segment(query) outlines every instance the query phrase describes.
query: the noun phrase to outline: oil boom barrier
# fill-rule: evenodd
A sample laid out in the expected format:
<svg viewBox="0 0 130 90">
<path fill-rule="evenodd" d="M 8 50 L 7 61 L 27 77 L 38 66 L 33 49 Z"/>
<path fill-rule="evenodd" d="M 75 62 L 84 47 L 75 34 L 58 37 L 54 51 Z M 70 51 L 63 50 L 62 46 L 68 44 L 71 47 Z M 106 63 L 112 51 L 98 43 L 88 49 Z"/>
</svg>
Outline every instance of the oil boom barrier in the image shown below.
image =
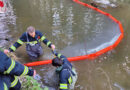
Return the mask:
<svg viewBox="0 0 130 90">
<path fill-rule="evenodd" d="M 118 24 L 118 26 L 120 30 L 121 33 L 115 42 L 111 45 L 105 48 L 93 53 L 81 56 L 71 57 L 68 58 L 69 61 L 73 61 L 84 60 L 88 59 L 89 60 L 95 60 L 92 58 L 94 58 L 103 54 L 106 52 L 107 52 L 113 49 L 119 44 L 123 37 L 124 36 L 123 29 L 121 22 L 119 21 L 110 14 L 103 11 L 95 7 L 85 3 L 78 0 L 72 0 L 75 2 L 79 4 L 92 9 L 108 17 L 109 18 L 117 24 Z M 24 65 L 29 66 L 35 66 L 48 64 L 52 63 L 52 60 L 44 60 L 42 61 L 38 61 L 24 64 Z"/>
</svg>

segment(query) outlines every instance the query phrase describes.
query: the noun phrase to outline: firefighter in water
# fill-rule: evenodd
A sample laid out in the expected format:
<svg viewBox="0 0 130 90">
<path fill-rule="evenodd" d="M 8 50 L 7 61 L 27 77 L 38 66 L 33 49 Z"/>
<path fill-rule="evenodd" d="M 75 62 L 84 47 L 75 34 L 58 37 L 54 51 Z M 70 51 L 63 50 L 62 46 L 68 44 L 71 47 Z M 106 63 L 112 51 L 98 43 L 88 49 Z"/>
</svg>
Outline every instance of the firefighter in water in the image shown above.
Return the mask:
<svg viewBox="0 0 130 90">
<path fill-rule="evenodd" d="M 70 63 L 66 57 L 58 53 L 54 50 L 53 53 L 56 57 L 52 60 L 52 65 L 56 67 L 57 67 L 56 72 L 57 73 L 59 74 L 59 89 L 62 90 L 74 90 L 74 86 L 77 80 L 77 74 L 74 68 L 71 63 Z"/>
<path fill-rule="evenodd" d="M 43 50 L 41 45 L 41 41 L 42 42 L 52 49 L 55 49 L 55 45 L 52 44 L 40 31 L 36 30 L 35 29 L 33 26 L 29 26 L 27 29 L 27 31 L 22 34 L 22 35 L 18 40 L 18 41 L 13 44 L 9 49 L 10 50 L 5 49 L 4 51 L 5 53 L 12 52 L 13 52 L 24 43 L 26 43 L 26 49 L 27 53 L 29 56 L 31 60 L 35 60 L 40 56 L 43 54 Z"/>
<path fill-rule="evenodd" d="M 18 62 L 13 60 L 6 55 L 5 53 L 0 50 L 0 90 L 20 90 L 21 86 L 21 83 L 19 81 L 18 76 L 28 75 L 30 76 L 34 76 L 36 75 L 36 71 L 32 69 L 30 69 L 27 67 L 23 65 Z"/>
</svg>

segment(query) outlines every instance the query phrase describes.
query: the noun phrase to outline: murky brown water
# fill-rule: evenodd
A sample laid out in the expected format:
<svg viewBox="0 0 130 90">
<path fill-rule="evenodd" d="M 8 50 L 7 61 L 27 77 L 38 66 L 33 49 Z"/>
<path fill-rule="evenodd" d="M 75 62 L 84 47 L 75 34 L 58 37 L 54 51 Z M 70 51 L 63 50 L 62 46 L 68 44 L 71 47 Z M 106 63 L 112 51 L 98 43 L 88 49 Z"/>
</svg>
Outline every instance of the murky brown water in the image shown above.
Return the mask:
<svg viewBox="0 0 130 90">
<path fill-rule="evenodd" d="M 39 30 L 43 32 L 47 37 L 50 40 L 56 45 L 57 49 L 67 56 L 71 55 L 73 56 L 72 52 L 68 54 L 69 49 L 71 45 L 74 47 L 80 47 L 79 43 L 83 43 L 82 40 L 86 40 L 84 35 L 86 35 L 88 39 L 87 40 L 91 39 L 95 34 L 88 30 L 96 30 L 94 32 L 98 33 L 99 31 L 95 29 L 97 27 L 94 25 L 100 26 L 100 25 L 96 23 L 104 24 L 101 23 L 105 23 L 104 19 L 102 19 L 100 14 L 93 12 L 93 11 L 75 3 L 71 0 L 59 0 L 61 1 L 55 0 L 13 0 L 12 5 L 13 5 L 14 15 L 11 17 L 16 16 L 16 25 L 14 24 L 5 24 L 3 25 L 7 25 L 10 31 L 8 34 L 10 34 L 14 43 L 19 37 L 26 29 L 29 25 L 33 25 L 34 26 Z M 129 43 L 130 36 L 128 35 L 130 32 L 129 27 L 130 21 L 129 16 L 130 18 L 130 4 L 129 0 L 120 1 L 112 0 L 117 2 L 119 6 L 116 8 L 110 8 L 110 7 L 106 9 L 102 8 L 99 8 L 111 14 L 116 18 L 122 22 L 124 28 L 124 32 L 125 36 L 121 43 L 113 50 L 97 58 L 96 60 L 92 61 L 84 60 L 82 61 L 72 62 L 78 73 L 78 81 L 77 81 L 75 90 L 129 90 L 130 88 L 130 55 L 129 57 L 130 51 L 130 41 Z M 54 86 L 53 82 L 55 82 L 53 78 L 50 78 L 54 75 L 50 72 L 54 72 L 54 68 L 50 65 L 46 65 L 42 66 L 34 67 L 36 69 L 39 76 L 41 76 L 37 78 L 43 83 L 43 86 L 46 85 L 51 87 Z M 25 46 L 19 48 L 16 52 L 18 56 L 24 59 L 25 60 L 21 60 L 22 63 L 29 62 L 27 55 L 25 53 Z M 52 56 L 50 50 L 44 45 L 44 49 L 45 55 L 40 59 L 48 59 L 52 58 Z M 95 20 L 98 16 L 99 20 L 95 21 Z M 81 56 L 81 53 L 77 53 L 74 55 L 80 54 Z M 77 34 L 78 31 L 81 34 Z M 7 44 L 12 42 L 6 42 Z M 9 45 L 5 46 L 9 48 Z M 86 22 L 83 20 L 86 19 Z M 81 36 L 76 36 L 79 35 Z"/>
</svg>

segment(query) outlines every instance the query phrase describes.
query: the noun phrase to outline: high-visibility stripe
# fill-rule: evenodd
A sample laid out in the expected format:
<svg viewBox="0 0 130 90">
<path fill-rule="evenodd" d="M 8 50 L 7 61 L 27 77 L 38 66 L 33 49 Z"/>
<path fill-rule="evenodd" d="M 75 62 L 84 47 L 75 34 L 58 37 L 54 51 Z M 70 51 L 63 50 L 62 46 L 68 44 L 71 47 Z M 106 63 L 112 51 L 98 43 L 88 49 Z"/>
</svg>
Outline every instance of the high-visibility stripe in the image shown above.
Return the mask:
<svg viewBox="0 0 130 90">
<path fill-rule="evenodd" d="M 42 36 L 41 38 L 41 42 L 42 41 L 47 38 L 44 36 Z"/>
<path fill-rule="evenodd" d="M 47 43 L 47 45 L 48 47 L 51 43 L 49 40 Z"/>
<path fill-rule="evenodd" d="M 22 74 L 21 73 L 21 77 L 23 75 L 27 75 L 28 71 L 28 67 L 24 66 L 24 70 Z"/>
<path fill-rule="evenodd" d="M 4 90 L 8 90 L 7 86 L 4 82 Z"/>
<path fill-rule="evenodd" d="M 22 45 L 24 42 L 21 40 L 19 38 L 17 42 Z"/>
<path fill-rule="evenodd" d="M 58 58 L 60 58 L 61 54 L 58 54 Z"/>
<path fill-rule="evenodd" d="M 30 41 L 32 42 L 26 42 L 24 43 L 31 44 L 37 44 L 39 42 L 35 41 Z"/>
<path fill-rule="evenodd" d="M 17 86 L 16 85 L 18 82 L 18 77 L 15 76 L 15 78 L 13 82 L 11 82 L 11 87 Z"/>
<path fill-rule="evenodd" d="M 60 89 L 68 89 L 67 84 L 60 84 Z"/>
<path fill-rule="evenodd" d="M 72 84 L 72 77 L 70 76 L 68 80 L 69 84 Z"/>
<path fill-rule="evenodd" d="M 10 48 L 14 51 L 16 50 L 16 47 L 12 45 Z"/>
<path fill-rule="evenodd" d="M 8 74 L 14 69 L 15 65 L 15 61 L 11 59 L 11 64 L 9 68 L 4 72 L 4 74 Z"/>
</svg>

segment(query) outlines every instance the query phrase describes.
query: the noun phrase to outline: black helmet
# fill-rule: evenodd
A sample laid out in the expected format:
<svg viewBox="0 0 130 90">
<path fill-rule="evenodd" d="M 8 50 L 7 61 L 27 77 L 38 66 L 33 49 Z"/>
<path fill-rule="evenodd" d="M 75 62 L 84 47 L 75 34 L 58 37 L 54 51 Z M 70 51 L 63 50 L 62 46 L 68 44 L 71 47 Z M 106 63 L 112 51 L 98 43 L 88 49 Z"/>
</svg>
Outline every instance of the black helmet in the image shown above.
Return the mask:
<svg viewBox="0 0 130 90">
<path fill-rule="evenodd" d="M 61 66 L 63 62 L 60 58 L 56 57 L 52 59 L 52 65 L 55 66 Z"/>
</svg>

